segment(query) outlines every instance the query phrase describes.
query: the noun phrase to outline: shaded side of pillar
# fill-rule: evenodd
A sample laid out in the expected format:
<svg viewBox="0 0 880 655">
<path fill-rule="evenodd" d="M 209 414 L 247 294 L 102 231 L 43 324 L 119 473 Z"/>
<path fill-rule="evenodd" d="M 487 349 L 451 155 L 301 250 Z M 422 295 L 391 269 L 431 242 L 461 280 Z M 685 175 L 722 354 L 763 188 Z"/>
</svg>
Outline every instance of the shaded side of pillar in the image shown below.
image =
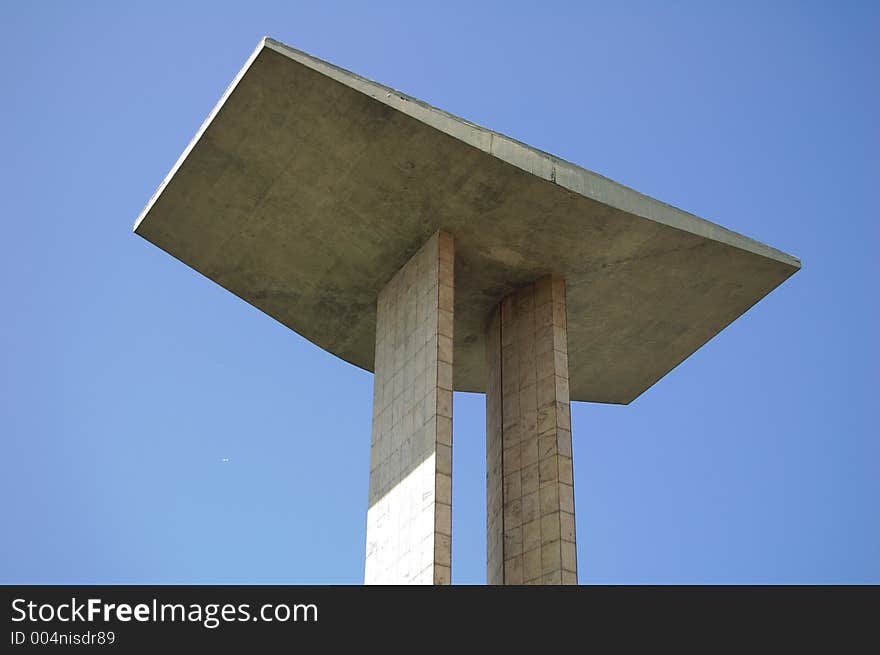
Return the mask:
<svg viewBox="0 0 880 655">
<path fill-rule="evenodd" d="M 566 321 L 565 284 L 561 277 L 547 276 L 505 297 L 490 318 L 487 328 L 488 377 L 487 382 L 487 578 L 489 584 L 577 584 L 577 574 Z"/>
<path fill-rule="evenodd" d="M 438 231 L 400 270 L 378 294 L 373 417 L 365 574 L 365 584 L 450 584 L 451 575 L 451 507 L 453 331 L 453 270 L 454 248 L 452 236 Z"/>
</svg>

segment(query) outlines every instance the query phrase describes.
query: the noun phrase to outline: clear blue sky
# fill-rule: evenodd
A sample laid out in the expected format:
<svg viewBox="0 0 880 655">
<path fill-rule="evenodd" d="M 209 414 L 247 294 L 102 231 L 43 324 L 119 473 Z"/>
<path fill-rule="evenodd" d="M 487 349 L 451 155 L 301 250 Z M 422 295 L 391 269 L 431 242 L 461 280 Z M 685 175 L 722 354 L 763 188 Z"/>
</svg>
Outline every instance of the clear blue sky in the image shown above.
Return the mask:
<svg viewBox="0 0 880 655">
<path fill-rule="evenodd" d="M 875 2 L 679 3 L 504 3 L 159 2 L 8 2 L 0 9 L 2 180 L 0 431 L 2 435 L 0 583 L 361 583 L 363 574 L 372 376 L 329 355 L 131 233 L 132 222 L 262 35 L 273 37 L 801 257 L 803 269 L 630 406 L 573 405 L 578 551 L 581 583 L 880 582 L 880 508 L 878 238 L 880 12 Z M 484 583 L 484 398 L 455 394 L 453 580 L 460 583 Z"/>
</svg>

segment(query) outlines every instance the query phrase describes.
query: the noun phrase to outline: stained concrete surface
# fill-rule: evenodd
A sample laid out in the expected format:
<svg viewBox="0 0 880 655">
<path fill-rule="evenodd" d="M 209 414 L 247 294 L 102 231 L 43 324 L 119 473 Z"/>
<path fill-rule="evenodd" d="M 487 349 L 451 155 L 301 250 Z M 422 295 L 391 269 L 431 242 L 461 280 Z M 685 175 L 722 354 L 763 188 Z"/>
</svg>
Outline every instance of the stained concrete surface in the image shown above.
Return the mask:
<svg viewBox="0 0 880 655">
<path fill-rule="evenodd" d="M 267 38 L 263 39 L 135 223 L 135 232 L 329 352 L 364 369 L 373 370 L 377 293 L 434 232 L 444 229 L 456 238 L 455 390 L 485 391 L 485 324 L 495 305 L 511 292 L 551 272 L 566 278 L 571 400 L 629 403 L 801 267 L 796 258 L 639 193 L 592 172 L 447 113 Z"/>
<path fill-rule="evenodd" d="M 489 584 L 577 584 L 577 571 L 572 452 L 567 356 L 565 282 L 559 277 L 547 276 L 507 296 L 493 314 L 487 328 L 487 354 L 489 370 L 486 395 L 487 493 L 487 579 Z"/>
</svg>

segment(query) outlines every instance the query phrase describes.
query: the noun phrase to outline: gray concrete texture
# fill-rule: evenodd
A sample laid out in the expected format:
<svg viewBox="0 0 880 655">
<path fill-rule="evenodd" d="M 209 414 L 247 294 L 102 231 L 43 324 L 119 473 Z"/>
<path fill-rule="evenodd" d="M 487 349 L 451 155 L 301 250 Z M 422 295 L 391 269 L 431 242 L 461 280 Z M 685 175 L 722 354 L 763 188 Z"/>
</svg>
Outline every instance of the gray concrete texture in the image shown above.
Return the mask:
<svg viewBox="0 0 880 655">
<path fill-rule="evenodd" d="M 567 283 L 569 364 L 571 400 L 627 404 L 800 268 L 796 258 L 646 196 L 613 181 L 267 38 L 263 39 L 135 223 L 135 232 L 329 352 L 372 372 L 376 339 L 376 302 L 380 291 L 432 234 L 441 229 L 456 237 L 455 390 L 484 391 L 486 387 L 485 321 L 503 297 L 545 275 L 558 273 Z"/>
<path fill-rule="evenodd" d="M 487 328 L 487 360 L 489 371 L 486 396 L 487 418 L 487 577 L 489 584 L 577 584 L 577 573 L 571 432 L 567 356 L 565 281 L 559 277 L 546 276 L 506 297 L 493 314 Z"/>
<path fill-rule="evenodd" d="M 449 584 L 451 579 L 451 538 L 453 322 L 454 283 L 453 278 L 454 242 L 448 234 L 439 233 L 432 236 L 379 293 L 378 308 L 365 575 L 366 584 Z"/>
</svg>

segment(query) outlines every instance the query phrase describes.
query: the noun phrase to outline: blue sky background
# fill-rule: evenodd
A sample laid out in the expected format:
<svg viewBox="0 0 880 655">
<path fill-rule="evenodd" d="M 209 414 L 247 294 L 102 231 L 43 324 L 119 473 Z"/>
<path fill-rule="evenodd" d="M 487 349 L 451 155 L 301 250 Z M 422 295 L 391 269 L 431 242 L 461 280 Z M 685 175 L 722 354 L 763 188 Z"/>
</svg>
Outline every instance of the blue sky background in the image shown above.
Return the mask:
<svg viewBox="0 0 880 655">
<path fill-rule="evenodd" d="M 628 407 L 573 404 L 578 551 L 581 583 L 773 583 L 880 582 L 880 443 L 878 439 L 878 226 L 877 215 L 880 11 L 876 3 L 586 3 L 202 3 L 5 3 L 0 11 L 2 180 L 0 431 L 3 451 L 0 460 L 0 583 L 361 583 L 363 574 L 372 376 L 330 356 L 130 232 L 134 219 L 258 41 L 266 34 L 801 257 L 802 270 Z M 453 581 L 485 582 L 484 398 L 478 394 L 455 394 Z"/>
</svg>

